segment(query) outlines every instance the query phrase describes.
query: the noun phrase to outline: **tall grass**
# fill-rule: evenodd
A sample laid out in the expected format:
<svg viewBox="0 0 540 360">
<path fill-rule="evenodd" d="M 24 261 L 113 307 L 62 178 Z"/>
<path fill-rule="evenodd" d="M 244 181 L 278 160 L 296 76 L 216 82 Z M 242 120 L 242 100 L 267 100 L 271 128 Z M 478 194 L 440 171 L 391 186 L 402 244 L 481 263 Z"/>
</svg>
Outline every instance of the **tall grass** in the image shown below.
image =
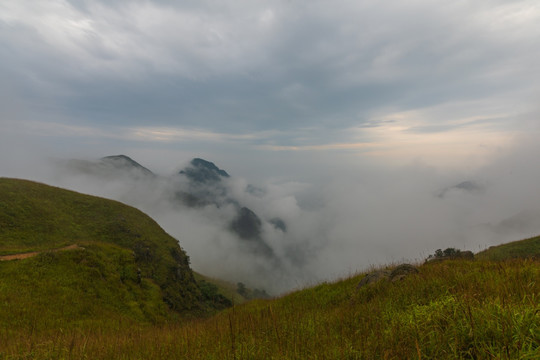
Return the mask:
<svg viewBox="0 0 540 360">
<path fill-rule="evenodd" d="M 540 263 L 529 258 L 502 262 L 457 260 L 422 265 L 419 273 L 393 283 L 385 280 L 357 289 L 362 274 L 330 284 L 326 283 L 272 300 L 256 300 L 220 313 L 210 318 L 153 325 L 115 319 L 65 328 L 35 330 L 25 327 L 0 329 L 0 358 L 11 359 L 272 359 L 537 359 L 540 352 L 540 318 L 539 295 Z"/>
</svg>

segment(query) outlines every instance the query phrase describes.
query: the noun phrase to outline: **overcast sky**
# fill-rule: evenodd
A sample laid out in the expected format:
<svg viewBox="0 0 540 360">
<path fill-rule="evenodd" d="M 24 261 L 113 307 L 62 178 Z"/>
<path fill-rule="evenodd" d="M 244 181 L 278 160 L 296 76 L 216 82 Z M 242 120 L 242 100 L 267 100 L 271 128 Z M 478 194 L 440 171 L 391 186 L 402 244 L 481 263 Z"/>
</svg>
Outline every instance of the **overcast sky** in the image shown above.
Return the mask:
<svg viewBox="0 0 540 360">
<path fill-rule="evenodd" d="M 314 157 L 337 156 L 344 153 L 383 163 L 420 161 L 441 167 L 461 165 L 465 160 L 482 165 L 495 153 L 511 148 L 519 135 L 537 130 L 538 99 L 540 92 L 540 5 L 537 1 L 494 0 L 470 1 L 254 1 L 250 0 L 196 1 L 3 0 L 0 4 L 0 101 L 3 149 L 21 142 L 40 144 L 39 150 L 56 154 L 92 153 L 99 157 L 117 151 L 135 149 L 149 161 L 158 154 L 203 153 L 226 162 L 235 156 L 294 157 L 296 152 L 307 152 Z"/>
<path fill-rule="evenodd" d="M 312 230 L 330 221 L 324 242 L 338 245 L 319 256 L 336 259 L 330 272 L 357 265 L 359 248 L 365 261 L 384 261 L 434 250 L 429 247 L 457 244 L 470 249 L 508 239 L 475 240 L 461 232 L 480 223 L 494 224 L 538 205 L 540 112 L 540 3 L 536 0 L 386 0 L 284 1 L 229 0 L 141 1 L 115 0 L 1 0 L 0 11 L 0 176 L 46 179 L 41 173 L 45 158 L 95 158 L 124 153 L 159 174 L 172 174 L 193 157 L 204 157 L 246 182 L 269 184 L 294 211 L 326 204 L 319 218 L 306 214 L 304 239 L 315 238 L 323 231 Z M 463 181 L 473 181 L 489 190 L 470 199 L 457 188 L 442 200 L 434 195 Z M 320 187 L 310 188 L 311 198 L 289 189 L 303 189 L 319 182 Z M 540 231 L 538 221 L 526 231 Z M 400 247 L 394 240 L 405 239 Z"/>
</svg>

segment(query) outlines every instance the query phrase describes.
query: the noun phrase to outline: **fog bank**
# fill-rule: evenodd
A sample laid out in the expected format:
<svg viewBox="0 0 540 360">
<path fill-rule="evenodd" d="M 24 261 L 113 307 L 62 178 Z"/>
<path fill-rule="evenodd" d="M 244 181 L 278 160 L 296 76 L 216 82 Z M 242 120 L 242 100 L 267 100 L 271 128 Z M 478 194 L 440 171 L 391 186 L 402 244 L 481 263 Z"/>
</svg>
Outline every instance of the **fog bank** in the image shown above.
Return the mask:
<svg viewBox="0 0 540 360">
<path fill-rule="evenodd" d="M 59 158 L 37 161 L 26 155 L 19 159 L 4 160 L 2 176 L 29 178 L 82 192 L 118 200 L 136 207 L 150 215 L 169 233 L 176 238 L 189 255 L 194 269 L 204 274 L 265 289 L 274 294 L 363 270 L 372 265 L 405 261 L 421 261 L 438 248 L 454 247 L 475 252 L 497 244 L 540 234 L 540 194 L 538 187 L 540 173 L 534 162 L 539 147 L 533 142 L 523 141 L 520 147 L 473 171 L 449 171 L 419 163 L 393 167 L 377 167 L 363 163 L 340 162 L 339 156 L 331 163 L 320 163 L 309 175 L 296 179 L 279 176 L 255 183 L 250 182 L 250 173 L 234 174 L 213 185 L 206 184 L 196 192 L 179 170 L 188 166 L 188 162 L 178 163 L 174 171 L 146 177 L 132 171 L 96 167 L 97 157 L 75 162 Z M 242 207 L 250 209 L 260 220 L 260 235 L 254 240 L 242 239 L 230 228 Z M 178 193 L 201 192 L 207 195 L 206 201 L 191 207 L 178 200 Z M 228 170 L 228 163 L 218 163 L 221 169 Z M 261 246 L 271 249 L 269 253 L 260 252 Z M 144 163 L 144 167 L 152 170 L 152 164 Z M 283 224 L 276 227 L 276 219 L 280 219 Z"/>
</svg>

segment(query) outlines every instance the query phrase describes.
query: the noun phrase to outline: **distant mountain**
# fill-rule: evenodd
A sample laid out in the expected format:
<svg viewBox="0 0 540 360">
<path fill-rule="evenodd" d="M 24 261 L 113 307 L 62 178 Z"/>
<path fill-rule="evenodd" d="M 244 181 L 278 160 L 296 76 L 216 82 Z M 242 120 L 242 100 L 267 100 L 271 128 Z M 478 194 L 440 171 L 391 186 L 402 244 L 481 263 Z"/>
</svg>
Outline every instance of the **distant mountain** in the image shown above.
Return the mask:
<svg viewBox="0 0 540 360">
<path fill-rule="evenodd" d="M 240 238 L 245 239 L 255 239 L 261 237 L 261 233 L 262 223 L 260 219 L 253 211 L 246 207 L 243 207 L 239 209 L 237 217 L 232 221 L 231 226 L 232 230 L 237 233 Z"/>
<path fill-rule="evenodd" d="M 485 186 L 474 181 L 468 180 L 455 185 L 443 189 L 436 195 L 440 198 L 444 198 L 449 192 L 458 191 L 468 193 L 480 193 L 485 190 Z"/>
<path fill-rule="evenodd" d="M 268 258 L 273 258 L 275 255 L 272 249 L 265 241 L 262 237 L 262 222 L 258 216 L 253 211 L 246 207 L 241 207 L 237 212 L 237 217 L 230 222 L 230 229 L 243 240 L 246 241 L 246 244 L 253 253 L 264 256 Z"/>
<path fill-rule="evenodd" d="M 284 233 L 288 232 L 287 231 L 287 226 L 285 222 L 280 218 L 276 218 L 269 219 L 270 225 L 271 223 L 274 227 L 275 228 L 280 230 Z"/>
<path fill-rule="evenodd" d="M 196 207 L 205 206 L 212 203 L 218 207 L 228 205 L 232 205 L 236 208 L 237 214 L 235 218 L 230 222 L 229 229 L 234 233 L 242 240 L 250 241 L 250 249 L 258 255 L 263 255 L 267 257 L 273 257 L 274 253 L 271 247 L 264 240 L 262 234 L 263 223 L 259 216 L 253 211 L 247 207 L 243 206 L 235 199 L 230 197 L 227 185 L 221 181 L 231 177 L 226 171 L 219 168 L 213 163 L 203 159 L 195 158 L 190 163 L 190 165 L 179 172 L 179 175 L 183 175 L 189 180 L 190 188 L 189 192 L 184 191 L 176 192 L 175 198 L 182 200 L 185 205 Z M 275 227 L 286 233 L 286 226 L 283 220 L 277 218 L 269 221 Z M 252 189 L 257 189 L 252 186 L 248 186 L 245 190 L 251 193 Z"/>
<path fill-rule="evenodd" d="M 171 206 L 178 210 L 187 207 L 196 211 L 200 208 L 202 216 L 211 216 L 207 219 L 223 225 L 223 230 L 231 233 L 237 242 L 230 244 L 244 252 L 246 257 L 263 258 L 265 262 L 270 260 L 273 266 L 278 262 L 267 232 L 274 229 L 282 233 L 287 233 L 287 225 L 283 219 L 276 217 L 265 219 L 243 203 L 232 189 L 235 179 L 231 177 L 227 171 L 218 167 L 215 163 L 201 158 L 194 158 L 181 170 L 169 176 L 159 176 L 126 155 L 105 156 L 97 161 L 71 160 L 66 167 L 78 176 L 82 174 L 89 175 L 96 179 L 95 184 L 107 189 L 108 180 L 115 180 L 114 187 L 124 180 L 126 185 L 120 193 L 115 188 L 106 194 L 114 193 L 116 198 L 144 208 L 157 210 L 156 215 Z M 244 190 L 247 197 L 259 198 L 264 195 L 264 190 L 249 184 Z M 211 215 L 203 209 L 212 208 Z"/>
<path fill-rule="evenodd" d="M 228 203 L 237 203 L 235 200 L 228 197 L 228 188 L 226 183 L 222 180 L 230 178 L 229 174 L 224 170 L 220 169 L 213 163 L 203 159 L 195 158 L 191 160 L 190 164 L 180 171 L 176 176 L 184 177 L 187 181 L 188 187 L 178 186 L 175 189 L 174 198 L 183 202 L 184 205 L 192 207 L 199 207 L 213 204 L 220 207 Z"/>
<path fill-rule="evenodd" d="M 125 155 L 116 155 L 112 156 L 107 156 L 100 159 L 102 163 L 108 164 L 115 168 L 120 170 L 133 171 L 137 171 L 146 176 L 154 176 L 154 173 L 129 157 Z"/>
<path fill-rule="evenodd" d="M 145 179 L 153 179 L 157 176 L 152 171 L 125 155 L 116 155 L 112 156 L 106 156 L 96 161 L 73 159 L 61 163 L 62 166 L 72 173 L 89 175 L 105 179 L 117 179 L 121 178 L 138 180 Z"/>
<path fill-rule="evenodd" d="M 186 167 L 185 169 L 180 171 L 179 173 L 186 176 L 192 181 L 199 183 L 213 183 L 218 182 L 222 180 L 222 178 L 230 178 L 229 174 L 225 171 L 217 167 L 214 163 L 199 158 L 195 158 L 190 162 L 190 166 Z"/>
</svg>

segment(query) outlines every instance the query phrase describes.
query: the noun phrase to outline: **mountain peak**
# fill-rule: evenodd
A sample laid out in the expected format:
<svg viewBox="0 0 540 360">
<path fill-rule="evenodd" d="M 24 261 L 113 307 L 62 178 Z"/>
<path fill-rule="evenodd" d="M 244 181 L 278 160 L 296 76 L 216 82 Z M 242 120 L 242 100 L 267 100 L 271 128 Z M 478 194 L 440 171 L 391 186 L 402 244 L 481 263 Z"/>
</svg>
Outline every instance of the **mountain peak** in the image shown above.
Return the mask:
<svg viewBox="0 0 540 360">
<path fill-rule="evenodd" d="M 152 171 L 141 165 L 129 157 L 121 154 L 122 155 L 117 155 L 107 156 L 100 159 L 104 163 L 111 165 L 116 168 L 126 170 L 136 169 L 140 171 L 145 175 L 154 175 Z"/>
<path fill-rule="evenodd" d="M 230 177 L 228 173 L 224 170 L 220 169 L 213 163 L 203 159 L 199 158 L 195 158 L 190 161 L 190 166 L 181 171 L 180 170 L 180 174 L 186 175 L 190 180 L 201 183 L 217 182 L 224 178 Z"/>
<path fill-rule="evenodd" d="M 229 177 L 229 174 L 224 170 L 220 169 L 213 163 L 203 159 L 199 158 L 195 158 L 190 161 L 191 165 L 197 168 L 202 169 L 206 169 L 217 172 L 220 175 L 224 177 Z"/>
</svg>

